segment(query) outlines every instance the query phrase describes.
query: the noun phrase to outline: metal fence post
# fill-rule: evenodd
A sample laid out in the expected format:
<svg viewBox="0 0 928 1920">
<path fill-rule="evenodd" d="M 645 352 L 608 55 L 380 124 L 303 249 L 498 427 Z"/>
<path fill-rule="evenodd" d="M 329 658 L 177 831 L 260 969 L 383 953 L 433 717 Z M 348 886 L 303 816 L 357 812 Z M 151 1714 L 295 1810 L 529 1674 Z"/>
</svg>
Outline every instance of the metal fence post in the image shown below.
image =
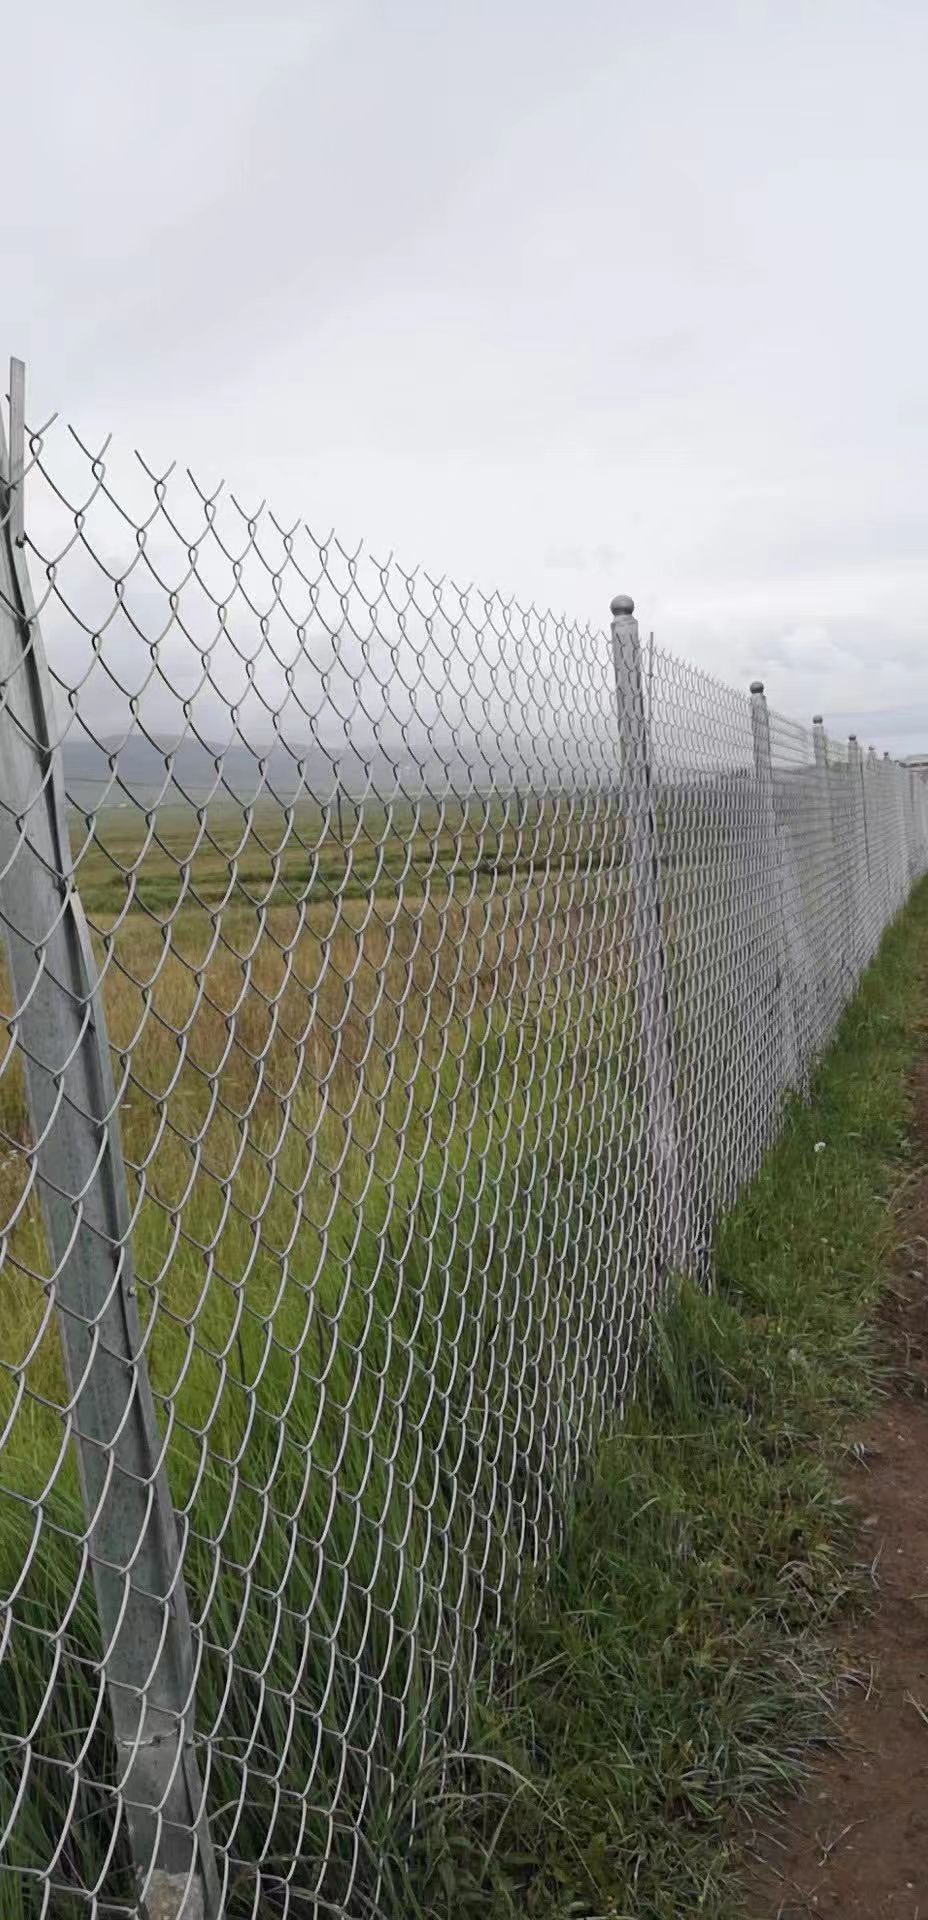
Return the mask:
<svg viewBox="0 0 928 1920">
<path fill-rule="evenodd" d="M 871 743 L 862 762 L 868 842 L 868 874 L 871 915 L 881 928 L 885 918 L 885 870 L 883 836 L 883 822 L 877 773 L 878 764 L 875 747 Z M 878 942 L 878 938 L 868 938 L 867 960 L 871 957 Z"/>
<path fill-rule="evenodd" d="M 893 777 L 893 765 L 888 750 L 884 750 L 880 764 L 880 768 L 887 837 L 886 881 L 887 887 L 887 924 L 895 914 L 900 904 L 898 880 L 898 849 L 895 830 L 897 814 L 895 784 Z"/>
<path fill-rule="evenodd" d="M 881 935 L 894 913 L 894 892 L 893 849 L 891 843 L 891 799 L 888 775 L 889 771 L 888 754 L 875 752 L 875 762 L 879 799 L 882 847 L 881 860 L 881 871 L 883 898 L 883 906 L 881 920 Z"/>
<path fill-rule="evenodd" d="M 53 696 L 21 542 L 15 532 L 22 509 L 22 446 L 9 457 L 0 423 L 0 919 L 8 953 L 14 1011 L 8 1023 L 23 1064 L 34 1139 L 29 1153 L 36 1170 L 49 1256 L 48 1290 L 55 1300 L 69 1396 L 61 1415 L 75 1443 L 86 1517 L 86 1546 L 94 1584 L 105 1674 L 119 1765 L 118 1788 L 139 1880 L 140 1909 L 152 1920 L 218 1920 L 222 1902 L 192 1738 L 196 1666 L 179 1539 L 143 1348 L 130 1249 L 131 1220 L 104 1012 L 92 946 L 74 879 Z M 21 374 L 14 368 L 11 425 L 22 418 Z"/>
<path fill-rule="evenodd" d="M 872 863 L 870 839 L 870 825 L 868 815 L 866 781 L 866 770 L 862 751 L 854 736 L 857 752 L 860 771 L 862 820 L 863 824 L 867 882 L 869 888 L 872 878 Z"/>
<path fill-rule="evenodd" d="M 887 749 L 883 755 L 884 775 L 888 789 L 888 811 L 893 828 L 892 839 L 893 860 L 890 874 L 892 894 L 891 910 L 894 914 L 900 910 L 907 895 L 908 885 L 906 848 L 905 818 L 898 767 Z"/>
<path fill-rule="evenodd" d="M 772 757 L 770 753 L 770 715 L 762 680 L 751 680 L 751 738 L 753 742 L 753 766 L 767 843 L 770 880 L 770 910 L 774 927 L 774 965 L 776 969 L 776 991 L 780 1005 L 780 1049 L 782 1053 L 782 1087 L 799 1089 L 801 1074 L 795 1017 L 795 982 L 786 897 L 786 882 L 772 786 Z"/>
<path fill-rule="evenodd" d="M 924 871 L 925 843 L 923 802 L 928 793 L 928 788 L 916 772 L 910 768 L 907 781 L 908 809 L 910 820 L 910 884 L 914 884 Z"/>
<path fill-rule="evenodd" d="M 868 803 L 868 826 L 871 844 L 871 883 L 880 891 L 884 889 L 883 855 L 883 823 L 878 782 L 878 762 L 875 748 L 872 744 L 868 747 L 864 766 L 865 786 Z"/>
<path fill-rule="evenodd" d="M 826 928 L 822 971 L 827 975 L 830 970 L 835 1000 L 825 1009 L 826 1032 L 837 1010 L 850 996 L 855 975 L 853 906 L 851 894 L 851 861 L 849 795 L 849 769 L 829 763 L 828 744 L 821 714 L 813 716 L 814 754 L 822 806 L 827 823 L 830 848 L 826 893 L 830 893 L 829 924 Z"/>
<path fill-rule="evenodd" d="M 853 967 L 855 979 L 859 978 L 863 966 L 866 947 L 864 921 L 869 881 L 869 855 L 868 832 L 861 749 L 856 735 L 851 734 L 848 741 L 848 761 L 851 838 L 851 875 L 850 882 Z"/>
<path fill-rule="evenodd" d="M 687 1149 L 679 1110 L 675 1068 L 674 1019 L 671 1005 L 661 891 L 659 829 L 654 805 L 650 742 L 643 683 L 638 626 L 631 597 L 619 595 L 611 601 L 611 629 L 621 760 L 623 829 L 627 845 L 631 926 L 638 1020 L 642 1052 L 641 1068 L 651 1160 L 657 1182 L 655 1256 L 659 1275 L 696 1268 L 704 1275 L 711 1232 L 708 1200 L 698 1209 L 695 1187 L 695 1154 Z"/>
<path fill-rule="evenodd" d="M 775 988 L 778 1000 L 781 1041 L 781 1082 L 784 1089 L 798 1089 L 801 1079 L 796 1028 L 795 990 L 788 932 L 785 884 L 780 838 L 777 826 L 774 802 L 769 717 L 763 681 L 751 682 L 751 722 L 756 782 L 768 851 L 767 858 L 770 881 L 770 908 L 774 932 Z"/>
<path fill-rule="evenodd" d="M 892 779 L 892 764 L 887 750 L 877 760 L 883 841 L 882 866 L 884 901 L 881 932 L 886 928 L 894 916 L 899 904 L 897 885 L 897 849 L 895 843 L 895 796 Z"/>
<path fill-rule="evenodd" d="M 897 770 L 897 779 L 899 784 L 900 806 L 903 822 L 905 844 L 906 878 L 907 889 L 910 890 L 914 882 L 916 870 L 915 839 L 916 827 L 915 800 L 913 776 L 910 770 L 901 766 Z"/>
<path fill-rule="evenodd" d="M 834 967 L 834 943 L 830 933 L 831 899 L 834 881 L 834 837 L 828 783 L 827 747 L 822 714 L 815 714 L 812 721 L 814 766 L 819 829 L 816 839 L 820 870 L 820 893 L 824 908 L 816 928 L 818 949 L 816 969 L 819 1006 L 816 1040 L 817 1050 L 828 1033 L 831 1013 L 831 977 Z"/>
</svg>

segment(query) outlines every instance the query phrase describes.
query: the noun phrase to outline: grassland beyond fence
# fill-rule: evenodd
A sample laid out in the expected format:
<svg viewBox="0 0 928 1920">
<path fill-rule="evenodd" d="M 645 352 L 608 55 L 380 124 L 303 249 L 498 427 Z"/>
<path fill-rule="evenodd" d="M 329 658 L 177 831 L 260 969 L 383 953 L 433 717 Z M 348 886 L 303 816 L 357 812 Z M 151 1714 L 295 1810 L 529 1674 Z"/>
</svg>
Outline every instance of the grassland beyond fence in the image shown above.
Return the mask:
<svg viewBox="0 0 928 1920">
<path fill-rule="evenodd" d="M 627 1071 L 620 886 L 599 838 L 536 815 L 532 826 L 470 840 L 435 823 L 358 884 L 344 884 L 351 851 L 328 840 L 309 874 L 304 851 L 273 867 L 268 820 L 235 843 L 227 814 L 202 834 L 194 815 L 157 822 L 157 838 L 107 817 L 85 852 L 73 827 L 79 883 L 89 911 L 119 1094 L 146 1356 L 184 1548 L 184 1576 L 198 1637 L 197 1732 L 207 1756 L 213 1838 L 229 1859 L 228 1920 L 253 1913 L 259 1874 L 266 1909 L 307 1917 L 355 1889 L 373 1900 L 385 1861 L 401 1857 L 419 1792 L 520 1563 L 543 1556 L 558 1533 L 595 1411 L 596 1383 L 616 1377 L 616 1350 L 631 1358 L 634 1328 L 602 1271 L 603 1198 L 637 1130 Z M 68 1403 L 20 1062 L 10 1048 L 0 1086 L 0 1203 L 8 1225 L 0 1369 L 4 1514 L 0 1535 L 0 1587 L 16 1601 L 15 1655 L 0 1667 L 0 1727 L 44 1722 L 40 1755 L 12 1740 L 0 1792 L 0 1830 L 11 1818 L 12 1916 L 39 1914 L 45 1874 L 54 1873 L 61 1920 L 85 1913 L 89 1887 L 131 1903 L 134 1880 L 116 1797 L 93 1783 L 116 1779 L 100 1638 L 86 1565 L 86 1519 L 62 1410 Z M 491 890 L 481 880 L 493 847 L 500 862 Z M 609 1124 L 590 1136 L 590 1102 Z"/>
</svg>

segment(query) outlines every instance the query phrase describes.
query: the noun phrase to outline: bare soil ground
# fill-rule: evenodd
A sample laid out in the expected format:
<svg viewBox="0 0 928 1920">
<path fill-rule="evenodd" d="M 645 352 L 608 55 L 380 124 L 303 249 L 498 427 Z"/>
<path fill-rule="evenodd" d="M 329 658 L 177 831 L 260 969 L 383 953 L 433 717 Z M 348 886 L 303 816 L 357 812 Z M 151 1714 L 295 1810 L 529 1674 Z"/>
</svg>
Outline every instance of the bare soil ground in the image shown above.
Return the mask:
<svg viewBox="0 0 928 1920">
<path fill-rule="evenodd" d="M 804 1794 L 785 1810 L 781 1826 L 757 1840 L 758 1863 L 747 1881 L 745 1915 L 762 1920 L 808 1920 L 808 1916 L 841 1915 L 843 1920 L 928 1920 L 928 1053 L 914 1075 L 913 1166 L 898 1200 L 898 1239 L 889 1289 L 882 1311 L 891 1370 L 887 1398 L 859 1436 L 857 1461 L 847 1474 L 847 1495 L 859 1512 L 861 1559 L 873 1563 L 874 1611 L 840 1638 L 850 1677 L 840 1711 L 840 1738 L 814 1771 Z"/>
</svg>

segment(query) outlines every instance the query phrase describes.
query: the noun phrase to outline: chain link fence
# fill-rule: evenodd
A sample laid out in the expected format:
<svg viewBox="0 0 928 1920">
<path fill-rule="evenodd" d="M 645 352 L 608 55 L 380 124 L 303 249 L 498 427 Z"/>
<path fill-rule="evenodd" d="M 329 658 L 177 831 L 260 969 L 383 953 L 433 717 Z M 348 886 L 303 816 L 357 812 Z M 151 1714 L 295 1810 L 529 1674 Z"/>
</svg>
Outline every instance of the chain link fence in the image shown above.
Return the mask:
<svg viewBox="0 0 928 1920">
<path fill-rule="evenodd" d="M 366 553 L 176 471 L 161 473 L 54 424 L 26 435 L 19 369 L 14 370 L 0 540 L 0 1304 L 0 1908 L 5 1916 L 149 1915 L 151 1920 L 397 1913 L 394 1877 L 449 1756 L 465 1741 L 468 1686 L 512 1609 L 521 1569 L 551 1555 L 585 1459 L 632 1389 L 649 1318 L 673 1270 L 708 1276 L 715 1222 L 757 1168 L 891 919 L 928 863 L 928 788 L 900 766 L 768 713 L 762 689 L 740 694 L 655 650 L 644 673 L 631 602 L 614 602 L 611 637 Z"/>
</svg>

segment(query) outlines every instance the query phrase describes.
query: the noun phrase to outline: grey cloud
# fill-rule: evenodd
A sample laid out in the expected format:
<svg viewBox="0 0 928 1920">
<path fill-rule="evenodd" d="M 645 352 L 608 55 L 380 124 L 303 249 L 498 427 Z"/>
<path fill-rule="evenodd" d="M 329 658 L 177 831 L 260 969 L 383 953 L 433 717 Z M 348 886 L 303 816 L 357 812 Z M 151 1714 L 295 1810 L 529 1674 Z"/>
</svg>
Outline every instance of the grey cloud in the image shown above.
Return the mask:
<svg viewBox="0 0 928 1920">
<path fill-rule="evenodd" d="M 840 0 L 807 9 L 598 0 L 436 8 L 423 0 L 303 0 L 303 5 L 159 1 L 140 14 L 97 0 L 79 12 L 47 0 L 24 36 L 7 108 L 7 148 L 30 155 L 4 208 L 9 347 L 26 355 L 35 414 L 57 407 L 93 435 L 107 426 L 158 464 L 175 455 L 291 518 L 424 561 L 430 570 L 565 610 L 604 636 L 611 594 L 628 590 L 662 643 L 736 682 L 763 669 L 781 708 L 922 709 L 928 669 L 922 639 L 928 585 L 924 346 L 928 269 L 917 244 L 928 139 L 922 96 L 928 15 L 911 0 L 850 9 Z"/>
<path fill-rule="evenodd" d="M 702 545 L 693 562 L 694 572 L 733 579 L 796 578 L 805 582 L 885 567 L 913 566 L 928 572 L 928 508 L 911 503 L 877 504 L 863 511 L 856 503 L 842 505 L 840 500 L 809 498 L 807 493 L 777 501 L 749 497 Z"/>
<path fill-rule="evenodd" d="M 554 542 L 546 549 L 545 562 L 551 569 L 582 573 L 589 570 L 616 569 L 623 563 L 623 556 L 616 547 L 606 541 L 590 547 L 578 544 L 561 544 Z"/>
</svg>

